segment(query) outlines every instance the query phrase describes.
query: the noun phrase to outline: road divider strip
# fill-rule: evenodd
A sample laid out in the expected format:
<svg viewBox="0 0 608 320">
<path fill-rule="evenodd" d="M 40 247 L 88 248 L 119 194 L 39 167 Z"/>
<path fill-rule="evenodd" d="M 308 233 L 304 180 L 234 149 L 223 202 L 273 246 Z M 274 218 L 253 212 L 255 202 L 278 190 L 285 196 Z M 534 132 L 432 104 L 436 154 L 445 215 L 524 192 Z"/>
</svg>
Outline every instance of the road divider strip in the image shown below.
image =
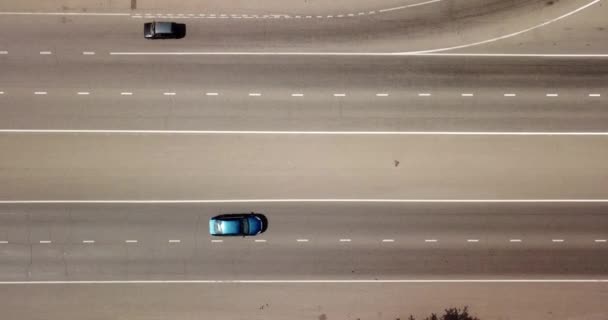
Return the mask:
<svg viewBox="0 0 608 320">
<path fill-rule="evenodd" d="M 112 284 L 376 284 L 391 283 L 395 284 L 404 283 L 484 283 L 492 284 L 507 283 L 602 283 L 600 284 L 608 283 L 608 278 L 565 278 L 561 279 L 557 278 L 540 278 L 528 279 L 515 278 L 511 279 L 346 279 L 292 280 L 288 279 L 282 280 L 262 280 L 258 279 L 254 280 L 97 280 L 37 281 L 0 281 L 0 285 L 71 285 Z"/>
<path fill-rule="evenodd" d="M 348 135 L 395 136 L 432 136 L 436 135 L 455 136 L 608 136 L 608 131 L 589 132 L 561 131 L 452 131 L 278 131 L 269 130 L 265 131 L 243 130 L 132 130 L 110 129 L 0 129 L 0 134 L 89 134 L 93 135 L 98 134 L 137 135 L 141 134 L 162 135 Z M 45 92 L 37 94 L 47 94 Z"/>
</svg>

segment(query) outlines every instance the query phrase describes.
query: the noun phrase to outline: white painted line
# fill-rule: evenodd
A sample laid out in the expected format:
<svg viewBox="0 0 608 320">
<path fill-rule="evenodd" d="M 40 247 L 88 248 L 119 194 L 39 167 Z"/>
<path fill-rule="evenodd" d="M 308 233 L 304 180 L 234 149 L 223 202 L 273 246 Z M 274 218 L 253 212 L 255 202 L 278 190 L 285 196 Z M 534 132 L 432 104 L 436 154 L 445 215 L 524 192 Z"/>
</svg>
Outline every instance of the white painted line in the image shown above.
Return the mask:
<svg viewBox="0 0 608 320">
<path fill-rule="evenodd" d="M 423 97 L 427 97 L 431 96 L 431 93 L 418 93 L 418 96 Z"/>
<path fill-rule="evenodd" d="M 596 239 L 595 242 L 598 243 L 606 243 L 607 241 L 607 239 Z"/>
<path fill-rule="evenodd" d="M 347 95 L 344 93 L 334 93 L 333 96 L 336 97 L 344 97 Z"/>
<path fill-rule="evenodd" d="M 601 94 L 593 93 L 592 93 L 587 96 L 591 97 L 601 97 Z"/>
<path fill-rule="evenodd" d="M 8 51 L 0 51 L 1 56 L 2 55 L 4 55 L 8 54 Z"/>
<path fill-rule="evenodd" d="M 381 97 L 386 97 L 390 95 L 387 93 L 376 93 L 376 96 Z"/>
<path fill-rule="evenodd" d="M 6 93 L 4 91 L 0 91 L 0 95 L 2 95 Z"/>
<path fill-rule="evenodd" d="M 479 239 L 467 239 L 467 242 L 471 243 L 475 243 L 479 242 Z"/>
<path fill-rule="evenodd" d="M 85 51 L 84 50 L 83 55 L 95 55 L 95 52 L 91 51 Z"/>
<path fill-rule="evenodd" d="M 298 239 L 295 241 L 300 242 L 307 242 L 310 240 L 306 239 Z"/>
<path fill-rule="evenodd" d="M 302 198 L 300 199 L 198 199 L 176 200 L 165 199 L 147 200 L 129 200 L 125 199 L 119 200 L 23 200 L 0 200 L 0 204 L 179 204 L 186 203 L 193 204 L 216 203 L 553 203 L 557 204 L 564 203 L 608 203 L 608 199 L 379 199 L 333 199 L 329 198 L 319 199 L 310 199 Z"/>
<path fill-rule="evenodd" d="M 255 239 L 254 241 L 257 243 L 262 243 L 267 241 L 264 239 Z"/>
<path fill-rule="evenodd" d="M 382 242 L 393 242 L 396 240 L 392 239 L 383 239 Z"/>
<path fill-rule="evenodd" d="M 100 13 L 92 12 L 88 13 L 82 12 L 0 12 L 0 15 L 55 15 L 62 16 L 60 15 L 73 16 L 129 16 L 129 13 Z"/>
<path fill-rule="evenodd" d="M 36 91 L 35 90 L 34 95 L 45 95 L 48 93 L 45 91 Z"/>
<path fill-rule="evenodd" d="M 129 96 L 134 94 L 131 92 L 121 92 L 121 95 L 125 96 Z"/>
<path fill-rule="evenodd" d="M 167 242 L 171 243 L 181 243 L 181 240 L 177 239 L 172 239 Z"/>
<path fill-rule="evenodd" d="M 50 55 L 53 53 L 50 51 L 40 51 L 40 55 Z"/>
<path fill-rule="evenodd" d="M 301 93 L 292 93 L 291 96 L 294 97 L 302 97 L 305 95 Z"/>
<path fill-rule="evenodd" d="M 509 241 L 512 243 L 519 243 L 523 241 L 520 239 L 510 239 Z"/>
<path fill-rule="evenodd" d="M 552 242 L 556 243 L 560 243 L 564 242 L 564 239 L 552 239 Z"/>
<path fill-rule="evenodd" d="M 40 240 L 39 243 L 42 244 L 49 244 L 53 242 L 50 240 Z"/>
<path fill-rule="evenodd" d="M 189 135 L 193 134 L 210 135 L 313 135 L 430 135 L 479 136 L 608 136 L 608 132 L 585 132 L 565 131 L 561 132 L 555 131 L 457 131 L 257 131 L 219 130 L 125 130 L 99 129 L 0 129 L 0 133 L 42 134 L 146 134 L 175 135 L 184 134 Z"/>
<path fill-rule="evenodd" d="M 608 283 L 608 278 L 554 279 L 556 278 L 550 278 L 546 279 L 389 279 L 372 279 L 346 280 L 340 279 L 333 280 L 329 279 L 321 280 L 288 280 L 208 280 L 108 280 L 54 281 L 0 281 L 0 285 L 79 285 L 102 284 L 215 284 L 299 284 L 370 284 L 393 283 L 491 283 L 590 283 Z"/>
<path fill-rule="evenodd" d="M 514 97 L 517 95 L 514 93 L 506 93 L 502 96 L 507 97 Z"/>
<path fill-rule="evenodd" d="M 400 6 L 391 8 L 377 10 L 382 13 L 392 11 L 404 9 L 414 7 L 420 6 L 424 5 L 439 2 L 443 0 L 432 0 L 428 1 L 414 4 Z"/>
<path fill-rule="evenodd" d="M 138 240 L 125 240 L 125 243 L 138 243 Z"/>
<path fill-rule="evenodd" d="M 462 93 L 461 96 L 464 97 L 472 97 L 475 95 L 472 93 Z"/>
<path fill-rule="evenodd" d="M 79 95 L 89 95 L 90 93 L 91 92 L 87 92 L 81 91 L 76 93 Z"/>
<path fill-rule="evenodd" d="M 341 239 L 338 240 L 341 242 L 351 242 L 351 239 L 345 238 Z"/>
<path fill-rule="evenodd" d="M 1 240 L 3 241 L 0 241 L 0 244 L 8 244 L 9 242 L 5 240 Z"/>
<path fill-rule="evenodd" d="M 439 241 L 436 239 L 425 239 L 424 241 L 428 243 L 435 243 Z"/>
<path fill-rule="evenodd" d="M 566 13 L 562 15 L 539 24 L 529 27 L 525 29 L 493 38 L 471 43 L 450 47 L 434 49 L 430 50 L 418 51 L 418 53 L 429 53 L 447 51 L 465 48 L 471 47 L 498 41 L 520 35 L 548 25 L 568 17 L 577 13 L 587 8 L 600 2 L 602 0 L 594 0 L 572 11 Z"/>
<path fill-rule="evenodd" d="M 83 240 L 82 243 L 89 244 L 95 243 L 95 240 Z"/>
<path fill-rule="evenodd" d="M 168 96 L 174 96 L 177 94 L 174 92 L 164 92 L 163 95 Z"/>
<path fill-rule="evenodd" d="M 220 239 L 212 239 L 211 242 L 214 243 L 221 243 L 224 241 Z"/>
<path fill-rule="evenodd" d="M 258 97 L 262 95 L 261 93 L 252 93 L 254 92 L 247 94 L 250 96 Z"/>
<path fill-rule="evenodd" d="M 549 97 L 558 97 L 558 94 L 556 93 L 547 93 L 546 96 Z"/>
<path fill-rule="evenodd" d="M 436 53 L 414 52 L 273 52 L 229 51 L 223 52 L 215 51 L 185 51 L 181 52 L 175 51 L 134 51 L 132 52 L 110 52 L 109 55 L 124 56 L 151 55 L 152 56 L 188 56 L 192 55 L 211 56 L 395 56 L 399 57 L 404 56 L 429 57 L 503 57 L 550 58 L 577 58 L 582 59 L 595 58 L 599 58 L 603 59 L 608 58 L 608 54 L 517 54 L 499 53 L 495 54 L 475 53 Z"/>
<path fill-rule="evenodd" d="M 220 93 L 214 92 L 206 92 L 206 96 L 218 96 L 219 94 Z"/>
</svg>

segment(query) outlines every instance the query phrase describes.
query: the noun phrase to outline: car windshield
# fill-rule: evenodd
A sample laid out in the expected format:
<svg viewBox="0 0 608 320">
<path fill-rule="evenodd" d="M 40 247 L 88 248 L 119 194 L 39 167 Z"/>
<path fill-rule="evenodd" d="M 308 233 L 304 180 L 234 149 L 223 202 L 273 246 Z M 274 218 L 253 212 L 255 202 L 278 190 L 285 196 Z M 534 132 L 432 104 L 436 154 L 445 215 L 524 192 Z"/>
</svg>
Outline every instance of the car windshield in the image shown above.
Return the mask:
<svg viewBox="0 0 608 320">
<path fill-rule="evenodd" d="M 242 219 L 241 220 L 242 233 L 244 234 L 248 234 L 249 232 L 249 225 L 248 220 L 247 218 L 244 218 Z"/>
</svg>

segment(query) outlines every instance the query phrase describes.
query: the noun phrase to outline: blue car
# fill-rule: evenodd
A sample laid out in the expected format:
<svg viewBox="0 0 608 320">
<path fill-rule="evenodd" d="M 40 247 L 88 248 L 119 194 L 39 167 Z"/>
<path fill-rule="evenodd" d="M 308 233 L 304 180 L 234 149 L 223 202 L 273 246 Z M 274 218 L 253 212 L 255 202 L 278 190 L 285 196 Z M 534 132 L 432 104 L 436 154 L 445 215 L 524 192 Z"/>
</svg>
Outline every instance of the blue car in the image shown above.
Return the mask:
<svg viewBox="0 0 608 320">
<path fill-rule="evenodd" d="M 254 236 L 267 230 L 267 219 L 263 215 L 251 212 L 253 213 L 233 214 L 226 214 L 215 216 L 209 220 L 209 231 L 211 236 Z"/>
</svg>

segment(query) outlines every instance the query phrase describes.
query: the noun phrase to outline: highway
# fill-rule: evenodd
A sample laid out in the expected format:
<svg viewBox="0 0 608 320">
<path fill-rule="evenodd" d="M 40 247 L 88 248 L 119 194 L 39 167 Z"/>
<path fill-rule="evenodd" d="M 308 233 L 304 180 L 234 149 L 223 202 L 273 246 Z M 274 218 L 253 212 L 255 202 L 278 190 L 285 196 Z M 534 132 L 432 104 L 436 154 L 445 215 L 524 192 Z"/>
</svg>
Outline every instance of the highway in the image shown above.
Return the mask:
<svg viewBox="0 0 608 320">
<path fill-rule="evenodd" d="M 9 319 L 405 319 L 411 314 L 421 317 L 451 306 L 469 306 L 482 319 L 606 319 L 608 292 L 608 166 L 608 62 L 605 18 L 608 8 L 603 0 L 543 1 L 524 0 L 346 1 L 327 2 L 254 0 L 247 3 L 216 1 L 167 4 L 155 1 L 34 1 L 0 3 L 0 307 Z M 267 233 L 247 238 L 209 237 L 207 220 L 218 213 L 253 212 L 264 213 L 270 221 Z M 145 41 L 141 23 L 154 19 L 180 21 L 189 27 L 185 40 Z"/>
</svg>

